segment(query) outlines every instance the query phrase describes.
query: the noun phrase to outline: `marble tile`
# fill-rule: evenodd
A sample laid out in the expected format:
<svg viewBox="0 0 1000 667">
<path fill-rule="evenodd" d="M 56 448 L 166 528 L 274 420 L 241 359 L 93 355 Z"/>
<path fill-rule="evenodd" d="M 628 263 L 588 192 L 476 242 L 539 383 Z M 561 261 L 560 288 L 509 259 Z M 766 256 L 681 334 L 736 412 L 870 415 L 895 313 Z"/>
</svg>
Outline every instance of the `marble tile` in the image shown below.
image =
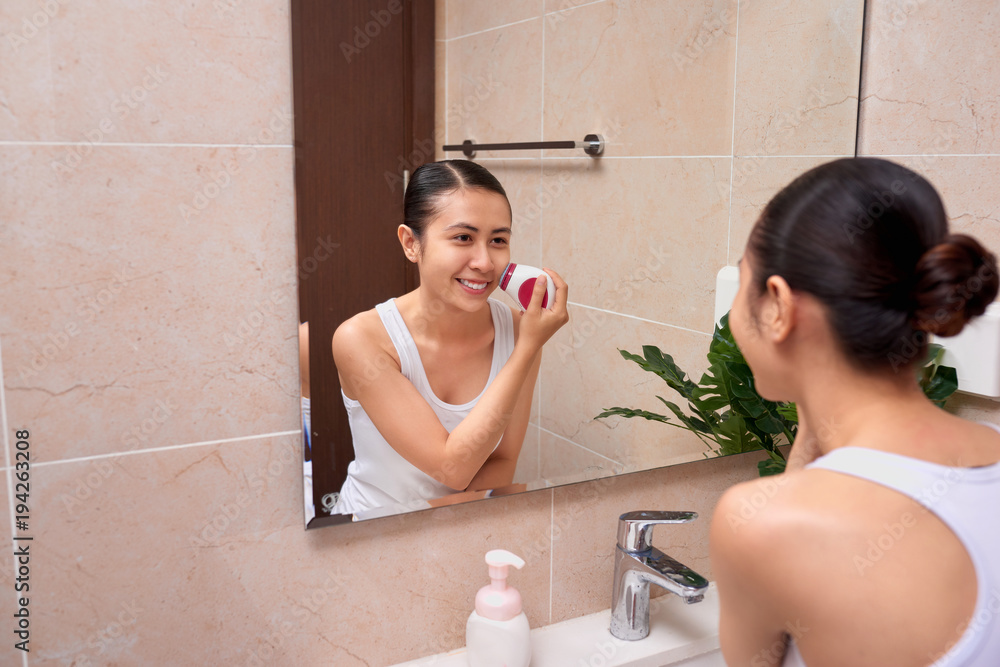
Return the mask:
<svg viewBox="0 0 1000 667">
<path fill-rule="evenodd" d="M 470 33 L 487 30 L 524 20 L 541 16 L 543 0 L 511 0 L 507 2 L 484 2 L 480 0 L 447 0 L 447 35 L 449 39 L 461 37 Z"/>
<path fill-rule="evenodd" d="M 460 144 L 467 138 L 482 143 L 497 143 L 539 141 L 541 129 L 542 21 L 538 19 L 450 41 L 448 45 L 448 83 L 447 134 L 449 143 Z M 521 151 L 516 153 L 480 151 L 476 158 L 539 157 L 539 151 Z"/>
<path fill-rule="evenodd" d="M 595 479 L 620 473 L 624 469 L 621 464 L 547 431 L 541 431 L 540 436 L 540 476 L 553 484 L 557 484 L 584 479 Z"/>
<path fill-rule="evenodd" d="M 554 200 L 545 213 L 543 253 L 547 264 L 559 272 L 568 283 L 570 301 L 708 333 L 713 329 L 715 274 L 727 261 L 728 210 L 730 158 L 587 160 L 546 160 L 543 185 Z"/>
<path fill-rule="evenodd" d="M 697 381 L 707 367 L 707 354 L 711 340 L 709 335 L 636 320 L 598 311 L 577 307 L 571 311 L 571 321 L 549 341 L 543 358 L 541 374 L 546 393 L 543 398 L 540 423 L 543 428 L 600 455 L 623 464 L 629 470 L 643 469 L 675 457 L 701 458 L 709 448 L 687 430 L 638 418 L 611 417 L 598 420 L 595 416 L 612 407 L 637 408 L 664 415 L 669 410 L 655 397 L 659 396 L 684 407 L 687 403 L 657 376 L 622 358 L 619 349 L 642 355 L 642 345 L 655 345 L 672 356 L 689 377 Z"/>
<path fill-rule="evenodd" d="M 86 655 L 95 664 L 255 664 L 388 664 L 464 645 L 464 625 L 476 591 L 487 578 L 482 556 L 490 548 L 505 547 L 526 558 L 527 566 L 510 577 L 522 592 L 526 612 L 534 627 L 548 623 L 549 537 L 551 490 L 308 532 L 302 530 L 301 476 L 296 437 L 121 456 L 87 499 L 69 505 L 65 500 L 96 469 L 97 462 L 49 465 L 38 476 L 39 496 L 48 508 L 38 532 L 46 547 L 38 562 L 37 659 L 68 664 Z M 399 613 L 385 616 L 388 600 Z M 393 641 L 372 641 L 376 634 Z"/>
<path fill-rule="evenodd" d="M 0 147 L 0 176 L 7 185 L 0 205 L 10 217 L 0 231 L 0 335 L 3 345 L 8 419 L 38 430 L 48 445 L 36 453 L 39 461 L 298 429 L 297 320 L 292 149 L 101 147 L 80 155 L 74 147 Z M 336 252 L 317 245 L 317 258 Z M 303 279 L 310 277 L 303 259 Z"/>
<path fill-rule="evenodd" d="M 536 421 L 529 424 L 518 460 L 513 481 L 514 484 L 519 484 L 537 481 L 541 476 L 539 472 L 540 466 L 539 428 Z"/>
<path fill-rule="evenodd" d="M 611 0 L 545 16 L 544 135 L 546 140 L 581 140 L 588 133 L 611 135 L 605 153 L 610 156 L 721 155 L 731 153 L 734 60 L 736 51 L 735 22 L 737 0 L 708 0 L 696 6 L 677 0 L 623 2 Z"/>
<path fill-rule="evenodd" d="M 289 4 L 278 0 L 256 3 L 191 3 L 183 5 L 153 4 L 137 12 L 129 0 L 114 0 L 99 3 L 92 1 L 60 4 L 59 17 L 49 26 L 55 131 L 44 139 L 93 142 L 291 143 L 291 57 Z"/>
<path fill-rule="evenodd" d="M 1000 45 L 994 37 L 1000 30 L 1000 9 L 991 3 L 972 3 L 949 0 L 934 2 L 914 2 L 907 0 L 871 0 L 865 49 L 864 89 L 862 94 L 860 143 L 861 153 L 890 155 L 1000 153 L 1000 74 L 994 64 L 1000 57 Z"/>
<path fill-rule="evenodd" d="M 739 16 L 739 52 L 736 82 L 735 155 L 854 155 L 857 120 L 863 14 L 864 3 L 859 0 L 816 0 L 807 3 L 780 0 L 766 3 L 751 2 L 741 4 Z"/>
<path fill-rule="evenodd" d="M 450 0 L 435 0 L 435 40 L 443 40 L 447 39 L 447 17 L 449 9 Z"/>
<path fill-rule="evenodd" d="M 0 90 L 0 141 L 37 141 L 55 138 L 54 127 L 53 75 L 50 59 L 52 29 L 54 25 L 63 20 L 67 12 L 66 7 L 54 1 L 42 4 L 31 0 L 7 0 L 0 4 L 0 52 L 4 65 L 4 84 Z"/>
<path fill-rule="evenodd" d="M 506 191 L 512 211 L 511 262 L 538 267 L 542 266 L 542 244 L 541 229 L 549 198 L 543 188 L 542 175 L 542 161 L 538 159 L 503 159 L 491 158 L 481 159 L 477 157 L 476 161 L 496 176 Z M 515 303 L 511 298 L 510 303 Z"/>
<path fill-rule="evenodd" d="M 552 550 L 553 561 L 561 565 L 553 571 L 552 588 L 553 600 L 552 623 L 607 609 L 610 605 L 618 515 L 635 510 L 661 510 L 696 511 L 700 517 L 693 523 L 658 527 L 653 532 L 653 545 L 712 580 L 712 570 L 708 555 L 708 531 L 712 514 L 719 498 L 728 486 L 757 477 L 756 463 L 764 457 L 762 452 L 751 453 L 695 462 L 652 471 L 614 477 L 555 489 Z"/>
<path fill-rule="evenodd" d="M 952 232 L 969 234 L 977 238 L 987 249 L 1000 257 L 1000 196 L 996 184 L 1000 178 L 1000 156 L 916 156 L 891 159 L 923 175 L 938 191 L 945 205 Z"/>
<path fill-rule="evenodd" d="M 456 155 L 454 154 L 445 154 L 441 147 L 448 142 L 447 133 L 447 53 L 448 49 L 447 42 L 439 40 L 435 42 L 435 119 L 434 138 L 435 148 L 434 161 L 440 161 Z"/>
<path fill-rule="evenodd" d="M 733 174 L 730 235 L 727 265 L 737 266 L 744 252 L 749 234 L 767 203 L 784 187 L 800 175 L 812 168 L 832 160 L 827 157 L 761 157 L 737 158 L 734 163 Z"/>
</svg>

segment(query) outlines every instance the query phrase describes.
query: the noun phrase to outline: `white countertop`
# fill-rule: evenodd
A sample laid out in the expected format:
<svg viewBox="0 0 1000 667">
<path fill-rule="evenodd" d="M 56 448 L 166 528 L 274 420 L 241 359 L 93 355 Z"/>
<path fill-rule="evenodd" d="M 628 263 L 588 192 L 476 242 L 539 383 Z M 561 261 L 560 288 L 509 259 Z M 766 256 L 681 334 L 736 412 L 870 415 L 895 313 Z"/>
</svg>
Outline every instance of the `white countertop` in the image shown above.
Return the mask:
<svg viewBox="0 0 1000 667">
<path fill-rule="evenodd" d="M 650 600 L 650 635 L 643 640 L 627 641 L 616 639 L 609 633 L 610 609 L 531 630 L 532 656 L 531 667 L 555 667 L 597 665 L 605 667 L 662 667 L 717 650 L 719 646 L 718 627 L 719 609 L 717 592 L 714 583 L 707 589 L 703 602 L 687 605 L 677 596 L 668 594 Z M 394 667 L 467 667 L 466 648 L 398 664 Z"/>
</svg>

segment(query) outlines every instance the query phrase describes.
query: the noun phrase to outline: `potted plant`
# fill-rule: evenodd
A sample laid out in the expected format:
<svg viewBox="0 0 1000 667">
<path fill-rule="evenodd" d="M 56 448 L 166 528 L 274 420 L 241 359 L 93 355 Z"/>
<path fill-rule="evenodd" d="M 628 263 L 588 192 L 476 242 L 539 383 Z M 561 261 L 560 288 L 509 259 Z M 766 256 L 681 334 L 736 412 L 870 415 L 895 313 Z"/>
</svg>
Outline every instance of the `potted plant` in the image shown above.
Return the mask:
<svg viewBox="0 0 1000 667">
<path fill-rule="evenodd" d="M 694 383 L 669 355 L 652 345 L 643 345 L 641 356 L 619 349 L 622 357 L 659 376 L 687 401 L 690 414 L 684 412 L 674 403 L 657 396 L 675 418 L 639 409 L 615 407 L 606 410 L 595 418 L 602 419 L 614 416 L 629 418 L 641 417 L 693 432 L 718 456 L 764 449 L 770 458 L 758 463 L 759 475 L 766 476 L 784 472 L 786 460 L 777 447 L 793 442 L 798 428 L 798 415 L 794 404 L 765 400 L 756 390 L 753 375 L 730 331 L 727 313 L 716 327 L 708 353 L 709 367 L 698 384 Z M 919 370 L 918 379 L 925 394 L 941 408 L 958 387 L 956 369 L 942 364 L 944 349 L 939 345 L 929 345 L 927 359 Z"/>
</svg>

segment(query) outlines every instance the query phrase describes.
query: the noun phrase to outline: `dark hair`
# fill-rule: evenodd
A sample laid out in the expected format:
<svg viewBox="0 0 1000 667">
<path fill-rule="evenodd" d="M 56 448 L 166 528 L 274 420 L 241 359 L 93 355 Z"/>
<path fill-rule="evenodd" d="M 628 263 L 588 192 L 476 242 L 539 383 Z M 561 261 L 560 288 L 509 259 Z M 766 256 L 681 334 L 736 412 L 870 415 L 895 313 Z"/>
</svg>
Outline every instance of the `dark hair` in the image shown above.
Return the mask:
<svg viewBox="0 0 1000 667">
<path fill-rule="evenodd" d="M 927 332 L 947 337 L 959 333 L 969 320 L 983 313 L 999 292 L 996 258 L 970 236 L 949 233 L 947 218 L 940 197 L 931 184 L 915 172 L 891 162 L 874 158 L 845 158 L 821 165 L 796 178 L 769 202 L 749 237 L 747 248 L 759 295 L 770 275 L 782 276 L 792 289 L 810 293 L 824 305 L 846 356 L 865 368 L 903 367 L 926 356 Z"/>
<path fill-rule="evenodd" d="M 428 163 L 420 166 L 413 173 L 407 186 L 404 198 L 404 224 L 411 228 L 418 241 L 422 239 L 425 226 L 440 210 L 440 197 L 464 188 L 477 188 L 503 196 L 510 211 L 510 204 L 504 189 L 495 176 L 479 164 L 463 159 L 457 159 Z"/>
</svg>

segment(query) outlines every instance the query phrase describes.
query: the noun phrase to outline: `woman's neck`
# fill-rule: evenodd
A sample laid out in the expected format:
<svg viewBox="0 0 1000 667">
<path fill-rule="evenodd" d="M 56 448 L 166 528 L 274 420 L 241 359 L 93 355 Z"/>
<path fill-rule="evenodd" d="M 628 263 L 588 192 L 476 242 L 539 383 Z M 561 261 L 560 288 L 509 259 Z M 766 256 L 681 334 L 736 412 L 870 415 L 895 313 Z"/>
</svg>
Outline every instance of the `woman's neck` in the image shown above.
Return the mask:
<svg viewBox="0 0 1000 667">
<path fill-rule="evenodd" d="M 396 304 L 413 335 L 422 339 L 433 341 L 441 345 L 458 345 L 467 344 L 493 331 L 492 314 L 487 302 L 480 311 L 470 312 L 454 307 L 438 297 L 430 294 L 420 287 L 396 299 Z"/>
<path fill-rule="evenodd" d="M 931 411 L 938 410 L 925 396 L 910 369 L 902 369 L 897 373 L 869 373 L 843 368 L 839 369 L 813 369 L 808 382 L 803 382 L 802 397 L 796 402 L 801 426 L 809 436 L 817 438 L 820 451 L 824 454 L 843 446 L 860 445 L 877 448 L 895 449 L 892 443 L 898 442 L 903 431 L 918 427 L 922 419 L 935 414 Z"/>
</svg>

